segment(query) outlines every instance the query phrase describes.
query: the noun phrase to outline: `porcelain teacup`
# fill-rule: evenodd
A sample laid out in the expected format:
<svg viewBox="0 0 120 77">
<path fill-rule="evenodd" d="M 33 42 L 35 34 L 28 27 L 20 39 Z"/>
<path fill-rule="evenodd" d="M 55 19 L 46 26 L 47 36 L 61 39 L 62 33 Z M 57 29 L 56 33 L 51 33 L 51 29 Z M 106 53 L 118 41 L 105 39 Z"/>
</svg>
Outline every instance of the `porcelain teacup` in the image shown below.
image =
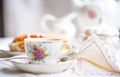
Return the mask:
<svg viewBox="0 0 120 77">
<path fill-rule="evenodd" d="M 62 39 L 50 38 L 29 38 L 25 39 L 25 51 L 31 62 L 32 63 L 41 63 L 39 64 L 48 63 L 55 63 L 59 62 L 61 58 L 62 58 L 68 54 L 70 53 L 71 49 L 70 49 L 71 47 L 69 43 L 67 42 L 62 42 Z"/>
</svg>

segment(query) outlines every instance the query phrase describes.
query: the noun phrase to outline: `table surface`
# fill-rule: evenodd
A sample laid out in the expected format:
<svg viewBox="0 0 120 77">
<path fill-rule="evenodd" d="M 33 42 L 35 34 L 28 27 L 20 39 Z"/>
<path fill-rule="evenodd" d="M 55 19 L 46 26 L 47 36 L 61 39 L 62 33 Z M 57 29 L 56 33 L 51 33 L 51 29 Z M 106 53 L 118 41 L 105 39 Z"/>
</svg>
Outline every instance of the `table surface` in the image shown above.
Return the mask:
<svg viewBox="0 0 120 77">
<path fill-rule="evenodd" d="M 92 73 L 87 74 L 89 73 L 81 74 L 76 73 L 72 68 L 71 70 L 71 68 L 63 72 L 51 74 L 36 74 L 28 73 L 21 71 L 14 67 L 14 66 L 11 62 L 7 61 L 1 61 L 0 64 L 0 77 L 120 77 L 120 74 L 116 74 L 112 73 L 108 75 L 109 74 L 104 73 L 104 74 L 99 73 L 99 70 L 98 73 L 90 74 Z M 12 40 L 14 38 L 10 37 L 6 37 L 8 38 L 0 38 L 0 44 L 1 42 L 0 46 L 0 50 L 3 49 L 8 49 L 8 45 Z M 0 51 L 0 59 L 5 58 L 6 58 L 6 55 L 4 54 Z M 78 66 L 77 68 L 79 68 Z"/>
</svg>

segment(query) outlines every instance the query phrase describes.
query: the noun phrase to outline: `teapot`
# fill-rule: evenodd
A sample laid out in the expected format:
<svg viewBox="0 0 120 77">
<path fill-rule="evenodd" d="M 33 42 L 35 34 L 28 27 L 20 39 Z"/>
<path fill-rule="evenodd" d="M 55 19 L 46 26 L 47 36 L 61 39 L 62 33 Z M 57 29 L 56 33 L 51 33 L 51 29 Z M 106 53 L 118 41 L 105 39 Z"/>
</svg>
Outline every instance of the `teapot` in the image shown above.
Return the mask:
<svg viewBox="0 0 120 77">
<path fill-rule="evenodd" d="M 44 31 L 42 32 L 49 34 L 47 33 L 52 34 L 53 34 L 62 36 L 67 39 L 70 40 L 75 37 L 76 33 L 76 28 L 74 24 L 73 25 L 72 20 L 78 15 L 75 13 L 71 13 L 67 15 L 62 17 L 56 17 L 50 14 L 45 15 L 42 19 L 40 25 L 41 23 L 41 29 Z"/>
<path fill-rule="evenodd" d="M 103 16 L 102 18 L 102 13 L 100 8 L 94 5 L 86 5 L 84 6 L 83 6 L 77 10 L 78 14 L 78 16 L 76 17 L 78 25 L 79 27 L 80 25 L 80 27 L 79 31 L 80 29 L 83 33 L 86 32 L 87 29 L 93 27 L 99 27 L 102 22 Z"/>
</svg>

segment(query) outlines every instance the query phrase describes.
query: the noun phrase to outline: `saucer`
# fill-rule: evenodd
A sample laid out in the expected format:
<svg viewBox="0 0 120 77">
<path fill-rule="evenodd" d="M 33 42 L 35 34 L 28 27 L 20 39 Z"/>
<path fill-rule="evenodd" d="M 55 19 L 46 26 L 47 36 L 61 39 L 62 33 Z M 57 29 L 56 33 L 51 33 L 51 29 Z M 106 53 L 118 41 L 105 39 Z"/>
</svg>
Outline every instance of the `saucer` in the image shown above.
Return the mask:
<svg viewBox="0 0 120 77">
<path fill-rule="evenodd" d="M 68 69 L 69 67 L 70 69 L 71 64 L 72 66 L 73 60 L 69 60 L 64 62 L 53 63 L 39 64 L 31 64 L 27 56 L 28 55 L 18 55 L 20 56 L 15 56 L 10 58 L 10 60 L 14 65 L 17 69 L 18 69 L 25 72 L 36 73 L 36 74 L 41 73 L 55 73 L 64 71 Z"/>
</svg>

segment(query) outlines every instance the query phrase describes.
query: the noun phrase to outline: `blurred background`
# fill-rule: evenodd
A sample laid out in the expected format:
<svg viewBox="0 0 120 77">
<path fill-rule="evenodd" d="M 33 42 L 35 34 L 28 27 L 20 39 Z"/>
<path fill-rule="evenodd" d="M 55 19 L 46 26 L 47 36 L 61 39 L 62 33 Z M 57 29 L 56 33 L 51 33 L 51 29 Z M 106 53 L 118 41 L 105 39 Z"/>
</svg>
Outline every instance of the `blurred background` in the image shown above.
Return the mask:
<svg viewBox="0 0 120 77">
<path fill-rule="evenodd" d="M 105 21 L 106 22 L 110 25 L 108 26 L 113 26 L 120 30 L 120 0 L 0 0 L 0 36 L 3 37 L 10 37 L 17 36 L 22 34 L 35 33 L 39 33 L 44 32 L 41 27 L 41 23 L 40 23 L 43 18 L 46 14 L 50 14 L 55 16 L 59 18 L 61 18 L 73 12 L 77 12 L 81 9 L 80 8 L 86 5 L 94 5 L 99 8 L 102 12 L 102 16 Z M 75 26 L 77 29 L 76 23 Z M 78 18 L 81 19 L 83 18 Z M 81 25 L 80 23 L 79 25 Z M 77 32 L 79 32 L 78 30 Z M 64 26 L 63 27 L 64 29 Z"/>
</svg>

